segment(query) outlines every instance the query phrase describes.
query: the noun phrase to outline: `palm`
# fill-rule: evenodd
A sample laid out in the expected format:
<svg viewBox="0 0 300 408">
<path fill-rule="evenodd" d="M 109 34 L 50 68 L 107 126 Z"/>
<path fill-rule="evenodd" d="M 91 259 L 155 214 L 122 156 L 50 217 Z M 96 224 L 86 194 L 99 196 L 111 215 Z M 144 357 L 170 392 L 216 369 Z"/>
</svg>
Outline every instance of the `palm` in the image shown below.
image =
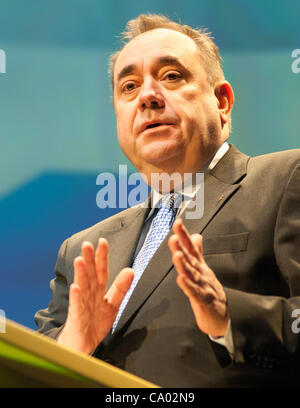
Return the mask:
<svg viewBox="0 0 300 408">
<path fill-rule="evenodd" d="M 180 220 L 174 222 L 174 235 L 170 238 L 169 243 L 170 248 L 173 255 L 173 261 L 178 273 L 177 279 L 177 283 L 189 299 L 198 327 L 204 332 L 213 336 L 224 336 L 229 320 L 229 315 L 224 288 L 216 277 L 214 273 L 208 266 L 203 256 L 202 243 L 202 237 L 198 234 L 190 235 Z"/>
<path fill-rule="evenodd" d="M 109 332 L 114 321 L 123 298 L 130 286 L 133 278 L 133 272 L 130 268 L 126 268 L 120 272 L 108 292 L 106 292 L 108 277 L 108 243 L 104 240 L 99 240 L 98 248 L 95 255 L 93 246 L 89 243 L 84 243 L 82 247 L 82 257 L 79 257 L 74 260 L 74 283 L 70 286 L 69 307 L 69 311 L 65 327 L 59 339 L 59 343 L 63 344 L 82 352 L 91 353 Z"/>
</svg>

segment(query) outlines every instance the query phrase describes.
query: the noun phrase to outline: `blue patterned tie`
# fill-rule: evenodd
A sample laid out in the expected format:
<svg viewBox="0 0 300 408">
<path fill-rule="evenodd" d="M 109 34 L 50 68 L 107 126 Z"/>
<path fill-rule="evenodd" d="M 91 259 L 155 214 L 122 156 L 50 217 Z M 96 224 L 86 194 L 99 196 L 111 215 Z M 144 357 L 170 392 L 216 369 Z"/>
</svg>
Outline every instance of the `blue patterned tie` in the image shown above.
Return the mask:
<svg viewBox="0 0 300 408">
<path fill-rule="evenodd" d="M 176 217 L 177 210 L 181 202 L 181 195 L 178 193 L 172 193 L 163 196 L 159 203 L 159 209 L 156 216 L 151 224 L 151 228 L 147 236 L 143 246 L 136 257 L 132 266 L 135 273 L 133 281 L 120 306 L 119 311 L 112 327 L 113 332 L 130 298 L 137 283 L 152 257 L 170 230 Z"/>
</svg>

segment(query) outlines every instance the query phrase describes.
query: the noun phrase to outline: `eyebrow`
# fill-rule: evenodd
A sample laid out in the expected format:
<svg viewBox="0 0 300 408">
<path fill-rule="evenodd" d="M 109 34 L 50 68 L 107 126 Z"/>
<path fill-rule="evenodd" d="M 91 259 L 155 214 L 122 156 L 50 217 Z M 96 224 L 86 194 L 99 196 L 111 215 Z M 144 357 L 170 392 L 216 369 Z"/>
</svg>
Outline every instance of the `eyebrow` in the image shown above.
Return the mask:
<svg viewBox="0 0 300 408">
<path fill-rule="evenodd" d="M 159 58 L 158 59 L 158 64 L 161 65 L 175 65 L 186 71 L 187 71 L 187 68 L 180 62 L 178 58 L 171 56 L 163 56 Z"/>
<path fill-rule="evenodd" d="M 126 66 L 119 72 L 119 73 L 117 77 L 118 82 L 119 81 L 124 77 L 131 74 L 135 70 L 137 66 L 135 64 L 131 64 Z"/>
<path fill-rule="evenodd" d="M 171 56 L 163 56 L 158 58 L 156 62 L 159 66 L 168 65 L 173 65 L 177 66 L 187 73 L 188 69 L 178 60 L 178 58 Z M 126 66 L 118 73 L 117 80 L 119 81 L 126 76 L 131 74 L 137 69 L 137 65 L 133 64 L 130 64 Z"/>
</svg>

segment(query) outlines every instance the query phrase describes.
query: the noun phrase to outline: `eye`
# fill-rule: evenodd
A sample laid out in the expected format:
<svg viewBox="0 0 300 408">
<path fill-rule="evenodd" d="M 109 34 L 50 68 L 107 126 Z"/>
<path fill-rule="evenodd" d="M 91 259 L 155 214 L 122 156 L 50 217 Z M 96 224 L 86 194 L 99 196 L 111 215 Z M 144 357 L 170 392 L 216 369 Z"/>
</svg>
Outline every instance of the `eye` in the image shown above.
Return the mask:
<svg viewBox="0 0 300 408">
<path fill-rule="evenodd" d="M 122 93 L 129 93 L 136 89 L 136 84 L 134 82 L 130 81 L 131 82 L 126 82 L 122 87 L 121 89 Z"/>
<path fill-rule="evenodd" d="M 163 80 L 166 80 L 170 82 L 174 82 L 182 79 L 182 75 L 178 72 L 174 71 L 171 71 L 164 75 Z"/>
</svg>

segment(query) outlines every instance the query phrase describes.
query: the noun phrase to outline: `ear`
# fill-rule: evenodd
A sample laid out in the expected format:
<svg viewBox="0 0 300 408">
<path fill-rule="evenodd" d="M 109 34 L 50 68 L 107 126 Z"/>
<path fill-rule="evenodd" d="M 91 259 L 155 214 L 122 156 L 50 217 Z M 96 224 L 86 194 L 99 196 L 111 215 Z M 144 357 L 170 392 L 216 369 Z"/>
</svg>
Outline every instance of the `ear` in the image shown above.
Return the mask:
<svg viewBox="0 0 300 408">
<path fill-rule="evenodd" d="M 215 84 L 214 92 L 217 99 L 218 108 L 221 121 L 223 128 L 223 125 L 229 122 L 229 120 L 233 106 L 234 102 L 234 95 L 233 90 L 229 82 L 225 81 L 220 81 Z"/>
</svg>

